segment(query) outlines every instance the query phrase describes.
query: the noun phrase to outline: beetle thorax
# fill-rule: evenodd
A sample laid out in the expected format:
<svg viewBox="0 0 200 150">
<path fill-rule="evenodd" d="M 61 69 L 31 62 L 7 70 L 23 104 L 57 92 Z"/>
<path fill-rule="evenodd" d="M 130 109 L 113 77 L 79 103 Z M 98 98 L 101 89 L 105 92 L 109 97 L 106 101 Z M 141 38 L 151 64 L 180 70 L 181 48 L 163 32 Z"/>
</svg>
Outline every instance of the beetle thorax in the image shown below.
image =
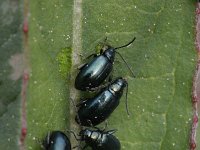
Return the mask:
<svg viewBox="0 0 200 150">
<path fill-rule="evenodd" d="M 117 93 L 122 91 L 126 85 L 126 81 L 123 79 L 116 79 L 118 80 L 114 80 L 116 81 L 114 82 L 110 85 L 110 89 L 113 93 Z"/>
<path fill-rule="evenodd" d="M 90 131 L 92 130 L 84 129 L 86 130 L 82 130 L 80 133 L 83 140 L 89 139 L 93 141 L 97 140 L 100 136 L 100 133 L 95 131 Z"/>
<path fill-rule="evenodd" d="M 113 63 L 115 58 L 115 49 L 112 47 L 107 47 L 109 48 L 105 50 L 103 54 L 107 57 L 110 62 Z"/>
</svg>

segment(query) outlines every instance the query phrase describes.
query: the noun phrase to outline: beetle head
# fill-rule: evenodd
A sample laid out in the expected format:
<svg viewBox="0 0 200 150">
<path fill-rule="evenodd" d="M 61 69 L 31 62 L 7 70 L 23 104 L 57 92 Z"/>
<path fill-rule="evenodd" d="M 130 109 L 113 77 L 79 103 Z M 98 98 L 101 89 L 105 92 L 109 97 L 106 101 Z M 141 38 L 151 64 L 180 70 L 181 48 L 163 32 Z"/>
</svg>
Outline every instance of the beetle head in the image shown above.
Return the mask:
<svg viewBox="0 0 200 150">
<path fill-rule="evenodd" d="M 83 140 L 87 138 L 91 135 L 91 131 L 87 129 L 83 129 L 85 130 L 81 130 L 79 133 L 79 135 L 81 136 L 81 140 L 82 138 Z"/>
</svg>

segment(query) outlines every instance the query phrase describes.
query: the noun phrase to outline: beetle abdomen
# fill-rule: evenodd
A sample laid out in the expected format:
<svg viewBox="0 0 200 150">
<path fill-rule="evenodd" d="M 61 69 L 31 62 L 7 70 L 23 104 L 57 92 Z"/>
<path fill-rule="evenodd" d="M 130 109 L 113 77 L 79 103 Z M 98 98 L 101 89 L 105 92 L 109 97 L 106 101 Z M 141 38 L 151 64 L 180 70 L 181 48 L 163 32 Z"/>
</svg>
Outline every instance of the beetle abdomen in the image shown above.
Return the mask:
<svg viewBox="0 0 200 150">
<path fill-rule="evenodd" d="M 121 148 L 120 142 L 119 141 L 116 137 L 111 134 L 107 135 L 103 135 L 106 137 L 104 139 L 103 137 L 101 143 L 98 141 L 97 141 L 91 146 L 93 150 L 120 150 Z"/>
<path fill-rule="evenodd" d="M 106 90 L 105 90 L 93 98 L 92 98 L 88 100 L 83 104 L 80 107 L 78 111 L 78 115 L 80 119 L 81 123 L 81 125 L 87 126 L 91 126 L 91 125 L 95 126 L 106 120 L 119 104 L 119 101 L 120 97 L 115 97 L 110 91 Z M 78 123 L 77 119 L 76 120 Z"/>
<path fill-rule="evenodd" d="M 106 78 L 110 73 L 112 70 L 112 63 L 104 56 L 100 55 L 95 58 L 81 69 L 77 76 L 75 80 L 75 88 L 79 89 L 80 90 L 84 90 L 84 91 L 91 88 L 98 87 Z"/>
</svg>

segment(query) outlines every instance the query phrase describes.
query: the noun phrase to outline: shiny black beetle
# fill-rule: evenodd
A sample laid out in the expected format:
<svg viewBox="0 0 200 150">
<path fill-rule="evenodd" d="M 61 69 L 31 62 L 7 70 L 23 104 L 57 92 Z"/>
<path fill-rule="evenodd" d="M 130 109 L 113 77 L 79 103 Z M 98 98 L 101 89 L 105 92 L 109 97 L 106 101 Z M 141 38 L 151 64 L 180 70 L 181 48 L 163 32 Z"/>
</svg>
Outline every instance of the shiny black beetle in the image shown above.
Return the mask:
<svg viewBox="0 0 200 150">
<path fill-rule="evenodd" d="M 63 132 L 59 131 L 52 131 L 54 132 L 49 132 L 44 140 L 42 144 L 45 149 L 46 150 L 71 150 L 71 144 L 68 138 Z"/>
<path fill-rule="evenodd" d="M 85 141 L 86 144 L 83 149 L 84 149 L 89 146 L 90 148 L 91 146 L 92 150 L 120 150 L 120 144 L 119 140 L 112 134 L 117 131 L 116 130 L 104 131 L 98 129 L 98 130 L 85 129 L 80 131 L 81 140 L 84 141 Z"/>
<path fill-rule="evenodd" d="M 80 138 L 77 138 L 76 134 L 72 131 L 69 132 L 73 133 L 73 134 L 77 141 L 83 141 L 85 142 L 85 146 L 82 148 L 81 149 L 83 150 L 88 147 L 91 147 L 92 149 L 93 150 L 120 150 L 120 146 L 121 147 L 119 140 L 112 134 L 116 132 L 116 130 L 110 130 L 108 131 L 98 129 L 100 128 L 95 128 L 98 130 L 90 129 L 82 129 L 79 133 Z M 79 147 L 81 146 L 77 146 L 75 147 Z"/>
<path fill-rule="evenodd" d="M 78 111 L 76 117 L 76 122 L 82 125 L 83 126 L 95 126 L 106 120 L 119 104 L 119 101 L 123 93 L 123 91 L 125 87 L 129 85 L 128 84 L 126 80 L 120 77 L 115 80 L 109 85 L 105 88 L 100 91 L 97 95 L 90 99 L 81 101 L 77 106 L 78 108 L 79 106 Z M 129 114 L 128 110 L 127 101 L 127 97 L 128 87 L 127 87 L 126 96 L 126 109 L 128 114 Z"/>
<path fill-rule="evenodd" d="M 94 54 L 93 54 L 88 57 L 93 56 L 95 57 L 89 62 L 83 65 L 80 69 L 80 71 L 76 77 L 75 82 L 75 88 L 79 90 L 85 91 L 87 90 L 91 91 L 100 85 L 108 76 L 112 70 L 115 57 L 115 53 L 117 53 L 122 59 L 125 63 L 128 68 L 134 77 L 134 75 L 129 66 L 125 60 L 120 53 L 115 50 L 125 47 L 126 47 L 133 43 L 136 38 L 134 37 L 130 42 L 125 45 L 118 47 L 115 48 L 111 46 L 108 45 L 107 44 L 105 49 L 101 49 L 100 55 Z"/>
</svg>

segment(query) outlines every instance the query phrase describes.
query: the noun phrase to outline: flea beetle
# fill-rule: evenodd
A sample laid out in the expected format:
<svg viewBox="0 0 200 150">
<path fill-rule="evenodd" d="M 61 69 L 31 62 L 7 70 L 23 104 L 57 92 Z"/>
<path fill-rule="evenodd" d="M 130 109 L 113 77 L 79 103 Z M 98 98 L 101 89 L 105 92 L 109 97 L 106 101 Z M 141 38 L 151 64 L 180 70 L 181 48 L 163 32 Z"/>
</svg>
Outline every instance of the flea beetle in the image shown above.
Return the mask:
<svg viewBox="0 0 200 150">
<path fill-rule="evenodd" d="M 75 88 L 79 90 L 86 91 L 94 91 L 92 90 L 100 86 L 103 82 L 109 75 L 113 68 L 113 64 L 115 59 L 115 53 L 117 53 L 122 59 L 134 77 L 133 71 L 131 69 L 128 64 L 119 52 L 117 51 L 118 49 L 126 47 L 133 43 L 136 38 L 134 37 L 130 42 L 122 46 L 118 47 L 115 48 L 109 45 L 106 45 L 104 49 L 102 48 L 100 52 L 100 54 L 93 54 L 88 57 L 93 56 L 95 57 L 89 62 L 83 65 L 78 69 L 80 70 L 78 74 L 75 79 Z"/>
<path fill-rule="evenodd" d="M 120 77 L 115 80 L 109 85 L 105 88 L 103 89 L 92 98 L 81 101 L 78 105 L 77 103 L 78 110 L 76 118 L 76 122 L 84 126 L 95 126 L 106 120 L 111 114 L 119 104 L 119 101 L 123 93 L 123 91 L 125 87 L 129 85 L 128 84 L 126 80 Z M 128 114 L 129 114 L 127 104 L 127 97 L 128 87 L 127 87 L 126 96 L 126 109 Z"/>
<path fill-rule="evenodd" d="M 117 131 L 116 130 L 104 131 L 103 131 L 99 129 L 95 130 L 87 129 L 83 129 L 85 130 L 81 130 L 79 135 L 81 136 L 81 140 L 84 141 L 85 141 L 86 144 L 83 149 L 84 149 L 89 146 L 90 148 L 91 146 L 92 150 L 120 150 L 120 144 L 119 140 L 112 134 Z"/>
<path fill-rule="evenodd" d="M 68 138 L 63 132 L 59 131 L 52 131 L 54 132 L 49 132 L 43 142 L 43 146 L 45 149 L 46 150 L 71 150 L 71 144 Z"/>
</svg>

